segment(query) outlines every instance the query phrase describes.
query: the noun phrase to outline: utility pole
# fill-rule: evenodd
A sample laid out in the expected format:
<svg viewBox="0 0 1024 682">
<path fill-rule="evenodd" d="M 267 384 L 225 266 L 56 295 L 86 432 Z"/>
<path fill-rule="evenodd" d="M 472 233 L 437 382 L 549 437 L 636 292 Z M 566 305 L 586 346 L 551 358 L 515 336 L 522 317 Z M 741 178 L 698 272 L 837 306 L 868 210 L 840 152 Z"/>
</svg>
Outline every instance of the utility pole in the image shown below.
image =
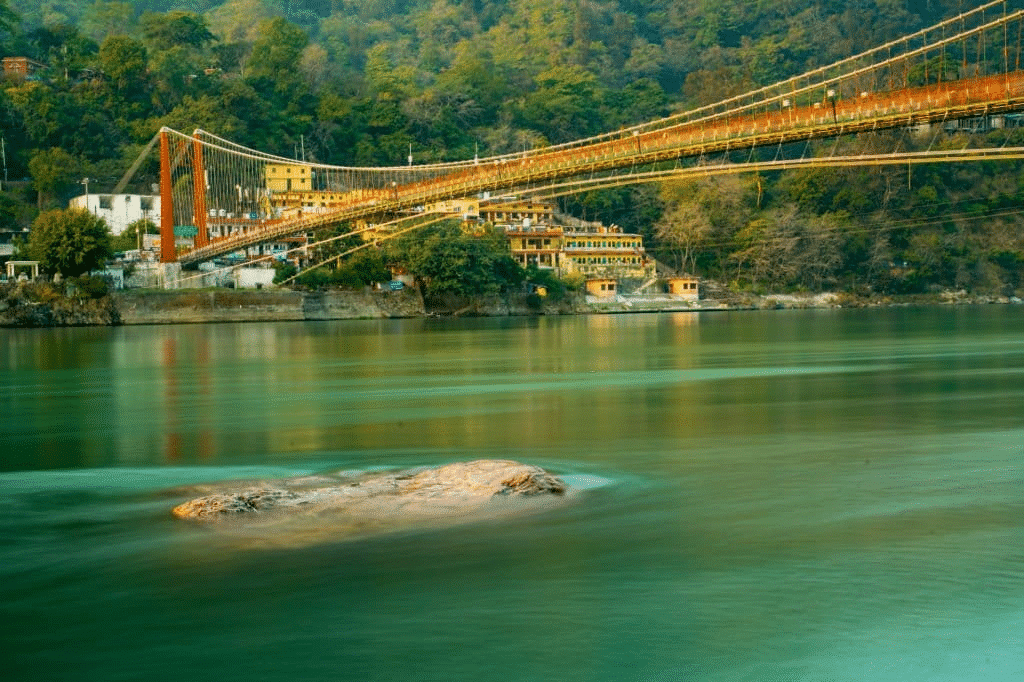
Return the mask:
<svg viewBox="0 0 1024 682">
<path fill-rule="evenodd" d="M 8 184 L 8 174 L 6 161 L 5 138 L 0 136 L 0 156 L 2 156 L 4 175 L 4 184 Z"/>
</svg>

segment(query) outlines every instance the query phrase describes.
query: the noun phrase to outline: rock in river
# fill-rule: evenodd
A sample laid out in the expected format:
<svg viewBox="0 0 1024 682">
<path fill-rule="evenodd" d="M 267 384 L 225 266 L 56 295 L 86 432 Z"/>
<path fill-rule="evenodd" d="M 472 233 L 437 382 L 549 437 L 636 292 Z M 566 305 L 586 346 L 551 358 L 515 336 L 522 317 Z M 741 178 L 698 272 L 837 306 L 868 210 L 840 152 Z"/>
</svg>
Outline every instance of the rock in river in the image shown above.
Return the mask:
<svg viewBox="0 0 1024 682">
<path fill-rule="evenodd" d="M 548 506 L 543 502 L 561 499 L 568 489 L 562 480 L 538 467 L 507 460 L 479 460 L 426 469 L 352 474 L 341 473 L 264 481 L 235 481 L 192 489 L 206 494 L 174 507 L 171 513 L 180 518 L 215 521 L 218 527 L 259 530 L 264 540 L 271 536 L 288 537 L 288 544 L 304 544 L 424 525 L 442 525 L 496 517 Z"/>
</svg>

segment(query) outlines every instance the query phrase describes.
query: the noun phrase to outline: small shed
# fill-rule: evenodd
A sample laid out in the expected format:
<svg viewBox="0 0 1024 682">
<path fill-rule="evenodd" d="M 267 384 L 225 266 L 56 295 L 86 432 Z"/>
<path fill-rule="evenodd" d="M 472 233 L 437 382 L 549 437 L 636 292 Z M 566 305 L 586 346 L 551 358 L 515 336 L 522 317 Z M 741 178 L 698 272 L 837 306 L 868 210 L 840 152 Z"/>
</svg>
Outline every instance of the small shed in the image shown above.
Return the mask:
<svg viewBox="0 0 1024 682">
<path fill-rule="evenodd" d="M 689 300 L 699 300 L 699 279 L 695 277 L 687 277 L 670 277 L 667 281 L 668 293 L 685 298 Z"/>
<path fill-rule="evenodd" d="M 586 291 L 587 295 L 602 297 L 610 297 L 616 295 L 617 284 L 615 279 L 605 278 L 595 278 L 586 280 Z"/>
<path fill-rule="evenodd" d="M 3 74 L 8 77 L 20 80 L 23 80 L 32 76 L 40 70 L 46 68 L 46 65 L 23 56 L 3 57 L 2 62 Z"/>
</svg>

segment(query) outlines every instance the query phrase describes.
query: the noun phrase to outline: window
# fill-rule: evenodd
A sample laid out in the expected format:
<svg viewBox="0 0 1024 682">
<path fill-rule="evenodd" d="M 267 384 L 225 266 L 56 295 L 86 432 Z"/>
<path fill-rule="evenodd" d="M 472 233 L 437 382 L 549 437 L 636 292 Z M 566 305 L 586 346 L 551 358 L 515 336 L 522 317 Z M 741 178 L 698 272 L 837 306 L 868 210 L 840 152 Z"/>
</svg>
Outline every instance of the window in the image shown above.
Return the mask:
<svg viewBox="0 0 1024 682">
<path fill-rule="evenodd" d="M 99 198 L 99 207 L 102 209 L 111 209 L 113 197 L 110 195 L 101 195 Z"/>
</svg>

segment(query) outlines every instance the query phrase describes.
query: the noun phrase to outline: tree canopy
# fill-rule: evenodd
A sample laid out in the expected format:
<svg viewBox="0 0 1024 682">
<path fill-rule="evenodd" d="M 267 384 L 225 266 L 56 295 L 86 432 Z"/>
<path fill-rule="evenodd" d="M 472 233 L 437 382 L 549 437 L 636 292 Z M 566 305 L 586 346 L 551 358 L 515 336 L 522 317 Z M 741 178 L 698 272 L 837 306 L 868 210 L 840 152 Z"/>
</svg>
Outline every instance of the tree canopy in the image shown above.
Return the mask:
<svg viewBox="0 0 1024 682">
<path fill-rule="evenodd" d="M 412 232 L 394 241 L 390 247 L 391 259 L 415 275 L 425 289 L 426 295 L 437 298 L 448 296 L 462 297 L 471 296 L 491 296 L 523 281 L 522 269 L 511 259 L 508 243 L 501 234 L 489 229 L 477 234 L 468 232 L 456 221 L 444 221 Z"/>
<path fill-rule="evenodd" d="M 78 276 L 99 268 L 112 256 L 110 231 L 105 222 L 85 209 L 59 209 L 42 212 L 34 221 L 29 236 L 28 251 L 32 259 L 39 261 L 43 270 L 52 273 L 59 273 L 63 276 Z"/>
</svg>

